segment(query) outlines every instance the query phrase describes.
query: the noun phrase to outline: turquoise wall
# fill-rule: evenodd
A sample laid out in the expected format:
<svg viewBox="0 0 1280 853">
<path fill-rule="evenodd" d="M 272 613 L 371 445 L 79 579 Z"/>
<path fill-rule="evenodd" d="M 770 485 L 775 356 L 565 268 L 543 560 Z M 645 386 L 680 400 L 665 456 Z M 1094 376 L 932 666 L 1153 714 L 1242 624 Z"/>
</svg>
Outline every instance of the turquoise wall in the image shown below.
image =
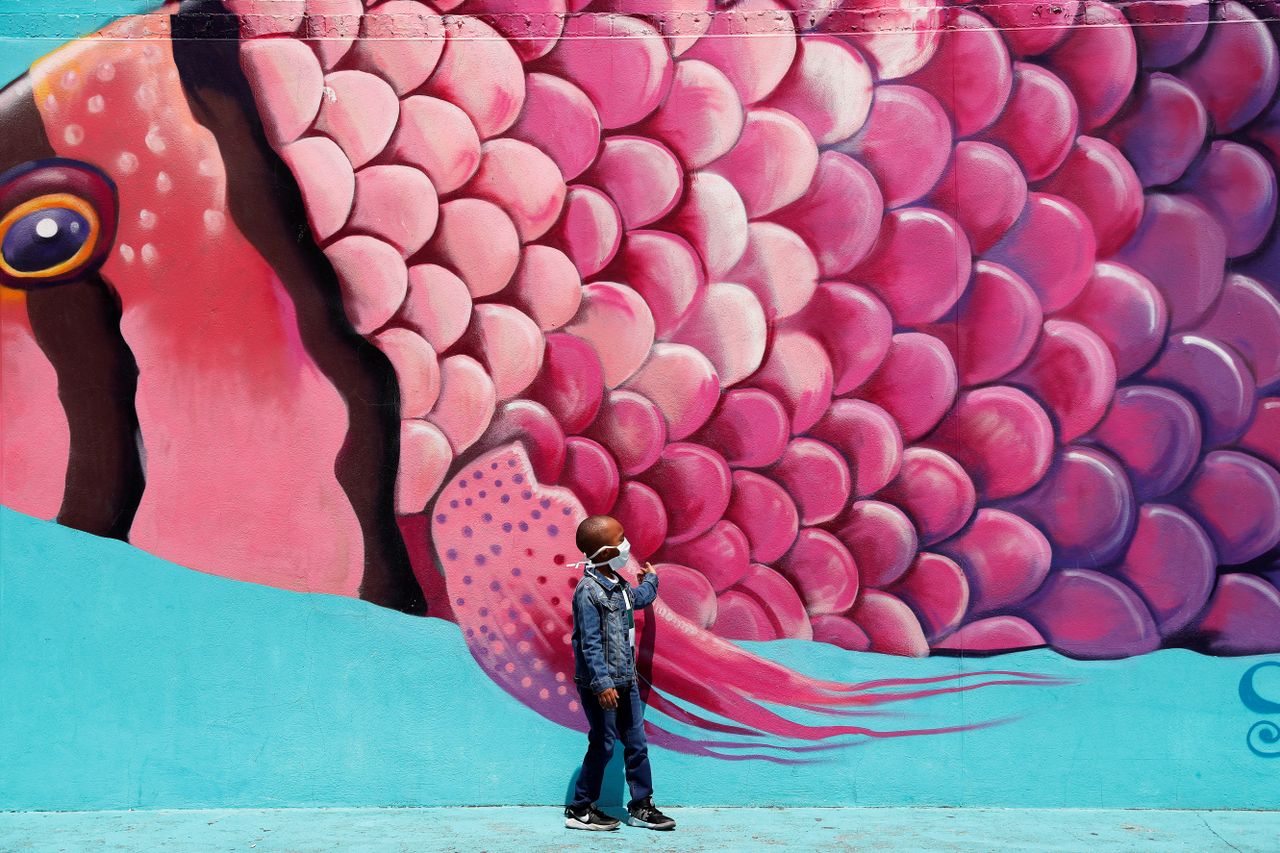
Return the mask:
<svg viewBox="0 0 1280 853">
<path fill-rule="evenodd" d="M 415 618 L 347 598 L 294 593 L 197 573 L 115 543 L 0 509 L 0 810 L 335 805 L 524 804 L 561 802 L 585 746 L 584 737 L 545 720 L 482 677 L 452 623 Z M 1172 650 L 1116 662 L 1076 662 L 1045 651 L 997 658 L 999 668 L 1061 676 L 1075 683 L 1054 688 L 998 687 L 919 702 L 912 719 L 968 723 L 1006 717 L 1006 723 L 978 731 L 874 742 L 825 753 L 818 763 L 800 766 L 720 761 L 654 750 L 654 771 L 663 804 L 900 804 L 1280 808 L 1280 749 L 1248 731 L 1260 721 L 1280 722 L 1280 709 L 1262 715 L 1241 701 L 1241 678 L 1260 662 L 1247 695 L 1280 702 L 1280 658 L 1213 658 Z M 783 641 L 747 646 L 812 676 L 849 679 L 920 677 L 990 667 L 994 660 L 912 659 L 846 652 L 823 644 Z M 620 772 L 607 783 L 608 799 L 622 796 Z"/>
<path fill-rule="evenodd" d="M 60 0 L 56 4 L 41 0 L 0 0 L 0 81 L 7 82 L 26 71 L 32 62 L 70 40 L 93 31 L 121 16 L 147 11 L 161 4 L 150 0 Z"/>
</svg>

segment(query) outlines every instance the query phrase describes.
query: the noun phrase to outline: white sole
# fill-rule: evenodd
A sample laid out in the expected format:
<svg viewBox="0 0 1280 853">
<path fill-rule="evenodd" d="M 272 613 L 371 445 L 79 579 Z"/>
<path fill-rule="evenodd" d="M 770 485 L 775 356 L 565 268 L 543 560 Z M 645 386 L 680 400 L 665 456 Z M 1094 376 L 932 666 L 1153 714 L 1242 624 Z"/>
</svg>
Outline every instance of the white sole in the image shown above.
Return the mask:
<svg viewBox="0 0 1280 853">
<path fill-rule="evenodd" d="M 671 831 L 675 829 L 675 825 L 667 826 L 662 826 L 644 821 L 634 817 L 628 816 L 626 823 L 631 826 L 659 831 Z"/>
<path fill-rule="evenodd" d="M 608 826 L 600 825 L 595 825 L 583 823 L 572 818 L 565 818 L 565 828 L 588 831 L 614 831 L 618 830 L 620 825 L 617 823 Z"/>
</svg>

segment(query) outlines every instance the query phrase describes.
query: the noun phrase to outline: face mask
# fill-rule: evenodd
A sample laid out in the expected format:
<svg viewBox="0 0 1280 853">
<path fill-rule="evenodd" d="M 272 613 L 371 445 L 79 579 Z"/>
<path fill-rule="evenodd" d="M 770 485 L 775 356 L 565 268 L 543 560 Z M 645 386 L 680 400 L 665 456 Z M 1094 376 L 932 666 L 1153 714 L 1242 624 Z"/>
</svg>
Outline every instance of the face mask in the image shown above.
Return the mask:
<svg viewBox="0 0 1280 853">
<path fill-rule="evenodd" d="M 618 546 L 604 546 L 592 554 L 582 565 L 590 567 L 608 566 L 615 572 L 620 571 L 629 561 L 631 547 L 629 541 L 624 537 L 622 541 Z M 600 562 L 594 562 L 595 555 L 615 547 L 618 551 L 618 555 L 606 561 Z"/>
</svg>

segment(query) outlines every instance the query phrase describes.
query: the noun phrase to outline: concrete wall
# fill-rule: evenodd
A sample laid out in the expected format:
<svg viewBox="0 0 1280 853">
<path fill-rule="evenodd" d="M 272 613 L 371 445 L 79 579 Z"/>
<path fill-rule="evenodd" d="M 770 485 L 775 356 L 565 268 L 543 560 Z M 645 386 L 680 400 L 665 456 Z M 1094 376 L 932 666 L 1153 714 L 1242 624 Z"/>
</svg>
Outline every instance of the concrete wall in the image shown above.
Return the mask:
<svg viewBox="0 0 1280 853">
<path fill-rule="evenodd" d="M 1142 3 L 784 6 L 753 0 L 730 7 L 390 2 L 197 2 L 151 14 L 137 4 L 14 2 L 1 5 L 8 86 L 0 95 L 0 303 L 4 673 L 3 724 L 15 768 L 0 805 L 24 809 L 146 804 L 558 802 L 583 740 L 568 639 L 575 524 L 591 512 L 619 517 L 640 560 L 657 564 L 662 594 L 638 630 L 652 740 L 669 799 L 685 802 L 1271 805 L 1280 637 L 1280 241 L 1275 234 L 1279 53 L 1269 4 Z"/>
</svg>

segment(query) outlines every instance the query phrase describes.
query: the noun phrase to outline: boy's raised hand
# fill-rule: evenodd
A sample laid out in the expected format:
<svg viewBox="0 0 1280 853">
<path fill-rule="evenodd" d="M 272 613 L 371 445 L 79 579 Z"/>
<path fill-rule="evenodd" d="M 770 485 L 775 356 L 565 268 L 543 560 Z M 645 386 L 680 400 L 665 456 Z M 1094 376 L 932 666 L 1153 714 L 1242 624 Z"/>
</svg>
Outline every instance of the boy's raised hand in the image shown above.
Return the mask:
<svg viewBox="0 0 1280 853">
<path fill-rule="evenodd" d="M 656 571 L 650 563 L 646 562 L 641 570 L 636 574 L 637 583 L 641 583 L 647 574 L 656 574 Z"/>
</svg>

